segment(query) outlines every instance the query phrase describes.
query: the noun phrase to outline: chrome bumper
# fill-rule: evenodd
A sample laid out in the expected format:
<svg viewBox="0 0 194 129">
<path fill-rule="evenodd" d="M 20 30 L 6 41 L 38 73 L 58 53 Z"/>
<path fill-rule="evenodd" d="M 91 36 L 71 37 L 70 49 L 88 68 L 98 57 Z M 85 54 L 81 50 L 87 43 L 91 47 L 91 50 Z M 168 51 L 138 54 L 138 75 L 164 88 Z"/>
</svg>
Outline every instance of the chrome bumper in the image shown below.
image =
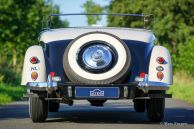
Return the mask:
<svg viewBox="0 0 194 129">
<path fill-rule="evenodd" d="M 28 81 L 27 86 L 33 87 L 46 88 L 50 88 L 57 87 L 57 82 L 50 82 L 52 83 L 44 82 L 29 82 Z"/>
<path fill-rule="evenodd" d="M 140 82 L 139 80 L 138 82 L 137 80 L 135 81 L 139 83 L 136 83 L 137 88 L 141 90 L 143 90 L 144 93 L 148 93 L 151 90 L 168 90 L 169 88 L 169 84 L 161 82 L 157 82 L 149 81 L 148 76 L 149 75 L 145 75 L 145 78 L 141 78 Z M 48 81 L 46 82 L 28 82 L 27 85 L 28 87 L 29 85 L 30 89 L 39 90 L 44 90 L 53 89 L 57 88 L 58 84 L 56 81 L 53 81 L 51 76 L 49 74 L 48 79 Z M 123 85 L 125 85 L 124 83 Z"/>
<path fill-rule="evenodd" d="M 53 81 L 51 76 L 49 74 L 48 76 L 48 81 L 46 82 L 28 82 L 27 85 L 28 86 L 32 89 L 39 90 L 43 90 L 50 89 L 54 88 L 53 89 L 57 87 L 58 85 L 56 81 Z"/>
<path fill-rule="evenodd" d="M 143 90 L 144 93 L 147 93 L 151 90 L 168 90 L 169 88 L 169 84 L 161 82 L 157 82 L 149 81 L 148 76 L 149 75 L 145 75 L 145 79 L 144 77 L 143 81 L 138 82 L 138 86 L 137 84 L 138 89 Z"/>
</svg>

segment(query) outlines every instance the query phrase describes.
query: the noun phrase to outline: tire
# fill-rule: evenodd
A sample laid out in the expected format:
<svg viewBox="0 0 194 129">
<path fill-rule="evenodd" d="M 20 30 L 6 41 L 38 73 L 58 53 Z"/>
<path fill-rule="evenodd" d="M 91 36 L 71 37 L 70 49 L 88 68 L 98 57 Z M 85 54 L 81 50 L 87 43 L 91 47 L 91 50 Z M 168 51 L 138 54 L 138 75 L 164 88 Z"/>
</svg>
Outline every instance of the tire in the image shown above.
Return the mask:
<svg viewBox="0 0 194 129">
<path fill-rule="evenodd" d="M 46 98 L 37 98 L 33 97 L 35 98 L 29 98 L 29 113 L 31 118 L 33 122 L 44 122 L 46 120 L 48 113 L 48 104 L 46 100 L 44 99 Z"/>
<path fill-rule="evenodd" d="M 87 100 L 90 102 L 91 106 L 93 106 L 102 107 L 103 105 L 106 101 L 107 100 Z"/>
<path fill-rule="evenodd" d="M 145 102 L 147 101 L 144 99 L 135 99 L 134 102 L 134 110 L 137 112 L 145 112 L 146 104 Z"/>
<path fill-rule="evenodd" d="M 165 102 L 165 98 L 152 98 L 148 100 L 147 99 L 146 105 L 147 109 L 147 113 L 148 119 L 152 122 L 161 122 L 164 118 Z"/>
<path fill-rule="evenodd" d="M 80 36 L 78 37 L 69 44 L 68 45 L 64 53 L 63 62 L 64 71 L 71 82 L 75 83 L 88 84 L 108 84 L 116 82 L 121 80 L 122 77 L 128 73 L 130 69 L 131 59 L 131 55 L 129 50 L 126 44 L 121 40 L 117 37 L 108 33 L 100 32 L 92 32 Z M 100 43 L 98 44 L 103 45 L 110 48 L 112 53 L 113 53 L 112 56 L 116 56 L 111 60 L 116 59 L 110 63 L 114 64 L 115 65 L 106 66 L 109 68 L 105 68 L 101 70 L 96 70 L 91 68 L 86 69 L 87 67 L 82 63 L 79 60 L 80 51 L 86 47 L 87 50 L 87 45 L 90 46 L 95 45 L 95 43 Z M 92 61 L 93 60 L 92 56 L 90 56 Z M 79 65 L 84 65 L 83 67 Z M 94 55 L 95 51 L 93 54 L 90 55 Z"/>
<path fill-rule="evenodd" d="M 49 101 L 49 112 L 58 112 L 60 105 L 60 103 L 58 102 Z"/>
</svg>

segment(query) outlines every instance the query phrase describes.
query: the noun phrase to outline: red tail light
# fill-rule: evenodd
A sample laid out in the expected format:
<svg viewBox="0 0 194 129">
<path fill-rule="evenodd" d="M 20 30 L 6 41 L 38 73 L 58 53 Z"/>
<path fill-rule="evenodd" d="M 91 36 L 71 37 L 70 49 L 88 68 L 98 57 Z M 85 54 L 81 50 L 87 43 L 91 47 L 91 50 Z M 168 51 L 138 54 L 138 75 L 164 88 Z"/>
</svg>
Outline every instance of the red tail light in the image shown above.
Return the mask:
<svg viewBox="0 0 194 129">
<path fill-rule="evenodd" d="M 31 56 L 30 61 L 32 64 L 37 64 L 38 62 L 38 58 L 36 57 L 32 57 Z"/>
<path fill-rule="evenodd" d="M 165 61 L 166 60 L 162 57 L 158 57 L 156 60 L 159 64 L 163 64 Z"/>
<path fill-rule="evenodd" d="M 140 75 L 141 78 L 144 78 L 145 77 L 145 73 L 143 72 L 141 72 Z"/>
<path fill-rule="evenodd" d="M 53 77 L 55 76 L 55 72 L 50 72 L 50 76 Z"/>
</svg>

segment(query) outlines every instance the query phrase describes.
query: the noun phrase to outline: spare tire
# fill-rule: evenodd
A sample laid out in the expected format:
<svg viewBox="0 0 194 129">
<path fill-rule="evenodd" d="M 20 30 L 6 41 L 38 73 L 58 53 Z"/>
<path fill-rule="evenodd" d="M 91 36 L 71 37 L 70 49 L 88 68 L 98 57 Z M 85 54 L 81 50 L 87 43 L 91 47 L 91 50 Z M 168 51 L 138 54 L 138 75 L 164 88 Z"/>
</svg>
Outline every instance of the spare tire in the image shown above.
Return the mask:
<svg viewBox="0 0 194 129">
<path fill-rule="evenodd" d="M 86 84 L 108 84 L 113 83 L 118 81 L 128 73 L 130 69 L 131 59 L 131 55 L 129 50 L 127 46 L 122 40 L 115 36 L 111 34 L 102 32 L 89 32 L 91 33 L 84 34 L 71 41 L 68 45 L 64 53 L 63 61 L 63 65 L 65 72 L 67 76 L 73 83 Z"/>
</svg>

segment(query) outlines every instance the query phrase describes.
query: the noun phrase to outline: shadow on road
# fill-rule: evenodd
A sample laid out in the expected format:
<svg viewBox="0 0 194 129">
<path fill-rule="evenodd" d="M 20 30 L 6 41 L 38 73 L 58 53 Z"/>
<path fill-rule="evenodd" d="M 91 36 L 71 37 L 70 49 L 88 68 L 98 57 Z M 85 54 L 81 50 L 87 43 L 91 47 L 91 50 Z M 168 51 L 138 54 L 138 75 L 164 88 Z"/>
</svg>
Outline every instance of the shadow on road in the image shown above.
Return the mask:
<svg viewBox="0 0 194 129">
<path fill-rule="evenodd" d="M 82 109 L 72 109 L 74 110 L 69 109 L 64 111 L 64 110 L 57 113 L 51 113 L 50 116 L 51 119 L 48 119 L 47 122 L 59 122 L 64 121 L 68 122 L 85 123 L 125 123 L 147 123 L 148 121 L 146 118 L 146 114 L 144 113 L 137 113 L 132 110 L 134 109 L 128 108 L 130 109 L 122 108 L 114 108 L 116 107 L 108 108 L 101 108 L 95 107 L 95 108 L 88 109 L 90 108 Z"/>
<path fill-rule="evenodd" d="M 55 113 L 49 113 L 48 119 L 47 119 L 46 123 L 60 122 L 77 123 L 107 123 L 116 124 L 120 123 L 127 124 L 133 123 L 134 124 L 143 124 L 150 123 L 147 118 L 146 113 L 138 113 L 134 112 L 133 107 L 133 105 L 124 105 L 124 106 L 120 104 L 116 105 L 110 105 L 103 107 L 90 107 L 87 103 L 86 105 L 82 104 L 83 105 L 78 105 L 72 106 L 62 105 L 60 111 Z M 174 122 L 181 123 L 194 124 L 194 108 L 172 108 L 174 107 L 169 108 L 167 107 L 165 111 L 165 117 L 164 122 L 172 123 Z M 28 111 L 28 105 L 26 104 L 21 104 L 19 105 L 11 105 L 0 107 L 0 120 L 21 119 L 29 118 Z"/>
<path fill-rule="evenodd" d="M 25 105 L 21 104 L 23 105 L 17 105 L 13 104 L 15 105 L 9 105 L 0 107 L 0 120 L 11 119 L 18 119 L 29 118 L 28 109 L 28 105 L 24 104 Z"/>
<path fill-rule="evenodd" d="M 173 123 L 181 123 L 194 124 L 194 109 L 182 108 L 166 108 L 165 111 L 165 117 L 164 122 Z"/>
<path fill-rule="evenodd" d="M 46 122 L 62 122 L 89 123 L 108 123 L 115 124 L 119 123 L 128 124 L 150 124 L 149 119 L 148 121 L 146 112 L 144 113 L 137 113 L 132 109 L 134 108 L 129 107 L 129 109 L 123 108 L 118 108 L 113 107 L 111 108 L 105 109 L 107 108 L 99 109 L 87 109 L 89 108 L 78 110 L 80 109 L 64 110 L 57 113 L 50 113 L 49 118 Z M 194 124 L 194 109 L 190 110 L 189 109 L 175 108 L 167 108 L 165 111 L 165 117 L 164 122 L 171 123 L 181 123 Z"/>
</svg>

